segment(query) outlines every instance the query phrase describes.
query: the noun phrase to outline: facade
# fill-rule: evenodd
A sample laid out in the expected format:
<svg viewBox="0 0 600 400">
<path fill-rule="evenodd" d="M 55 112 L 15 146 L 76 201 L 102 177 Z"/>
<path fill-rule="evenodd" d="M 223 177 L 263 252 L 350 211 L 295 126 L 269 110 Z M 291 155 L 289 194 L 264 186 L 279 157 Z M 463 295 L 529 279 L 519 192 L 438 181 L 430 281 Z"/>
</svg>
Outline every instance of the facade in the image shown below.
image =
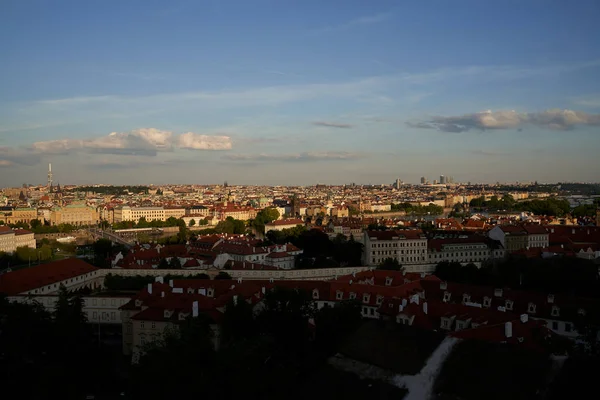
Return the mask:
<svg viewBox="0 0 600 400">
<path fill-rule="evenodd" d="M 0 215 L 0 219 L 6 224 L 26 223 L 30 223 L 30 221 L 38 218 L 38 214 L 36 208 L 17 208 L 7 211 L 3 211 Z"/>
<path fill-rule="evenodd" d="M 178 219 L 182 217 L 186 214 L 186 210 L 183 208 L 165 208 L 164 211 L 164 216 L 165 220 L 170 218 L 171 217 Z"/>
<path fill-rule="evenodd" d="M 387 258 L 392 258 L 397 260 L 401 265 L 412 264 L 424 264 L 428 263 L 427 245 L 427 239 L 421 230 L 393 230 L 389 231 L 364 231 L 364 243 L 365 247 L 364 251 L 365 265 L 374 266 L 379 264 Z"/>
<path fill-rule="evenodd" d="M 549 245 L 549 234 L 543 226 L 537 225 L 525 225 L 521 226 L 513 225 L 507 225 L 503 226 L 497 226 L 493 228 L 488 232 L 488 236 L 492 239 L 499 241 L 508 253 L 510 253 L 531 248 L 547 248 Z"/>
<path fill-rule="evenodd" d="M 448 262 L 471 263 L 480 263 L 494 259 L 500 259 L 505 257 L 505 252 L 499 243 L 484 237 L 473 237 L 475 238 L 455 239 L 430 239 L 428 245 L 428 255 L 430 263 Z"/>
<path fill-rule="evenodd" d="M 35 249 L 36 247 L 36 242 L 33 233 L 29 231 L 20 229 L 13 229 L 4 226 L 0 226 L 0 252 L 11 253 L 16 251 L 18 247 L 27 247 Z"/>
<path fill-rule="evenodd" d="M 274 221 L 265 225 L 265 233 L 272 230 L 280 231 L 284 229 L 294 228 L 299 225 L 304 225 L 304 221 L 300 219 L 284 219 L 280 220 Z"/>
<path fill-rule="evenodd" d="M 156 220 L 161 221 L 166 221 L 165 214 L 165 209 L 162 207 L 135 207 L 123 206 L 114 209 L 114 222 L 116 223 L 126 221 L 133 221 L 137 223 L 140 218 L 144 218 L 148 221 L 152 221 Z"/>
<path fill-rule="evenodd" d="M 63 207 L 57 207 L 52 209 L 50 213 L 50 225 L 69 224 L 79 226 L 87 226 L 96 225 L 99 221 L 99 213 L 94 208 L 83 205 L 70 205 Z"/>
</svg>

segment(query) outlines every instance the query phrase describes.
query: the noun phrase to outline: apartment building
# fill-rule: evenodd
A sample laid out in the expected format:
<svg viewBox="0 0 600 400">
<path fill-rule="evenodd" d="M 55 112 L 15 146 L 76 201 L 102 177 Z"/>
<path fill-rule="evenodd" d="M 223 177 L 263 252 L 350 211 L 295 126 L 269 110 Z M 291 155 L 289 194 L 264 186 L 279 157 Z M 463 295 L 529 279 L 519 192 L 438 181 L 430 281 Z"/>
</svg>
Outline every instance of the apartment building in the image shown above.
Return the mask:
<svg viewBox="0 0 600 400">
<path fill-rule="evenodd" d="M 89 207 L 83 204 L 73 204 L 63 207 L 56 207 L 51 210 L 50 215 L 50 225 L 69 224 L 79 226 L 83 226 L 96 225 L 99 221 L 99 214 L 97 210 L 92 207 Z"/>
<path fill-rule="evenodd" d="M 304 225 L 304 221 L 300 219 L 284 219 L 280 220 L 274 221 L 265 225 L 265 233 L 272 230 L 280 231 L 286 229 L 294 228 L 299 225 Z"/>
<path fill-rule="evenodd" d="M 401 265 L 410 264 L 424 264 L 428 262 L 427 245 L 427 239 L 421 230 L 390 230 L 388 231 L 364 231 L 364 238 L 365 252 L 364 250 L 365 265 L 377 265 L 387 258 L 392 258 L 397 260 Z"/>
<path fill-rule="evenodd" d="M 499 241 L 508 253 L 531 248 L 547 248 L 549 245 L 549 234 L 543 226 L 539 225 L 524 225 L 520 226 L 516 225 L 505 225 L 493 227 L 488 233 L 488 236 L 492 239 Z"/>
<path fill-rule="evenodd" d="M 35 249 L 36 247 L 36 243 L 33 232 L 21 229 L 12 229 L 8 227 L 4 226 L 0 226 L 0 252 L 11 253 L 15 252 L 18 247 L 27 247 Z"/>
<path fill-rule="evenodd" d="M 123 206 L 114 209 L 114 222 L 116 223 L 126 221 L 133 221 L 137 223 L 140 218 L 144 218 L 148 221 L 158 220 L 161 221 L 165 221 L 165 209 L 162 207 L 137 207 Z"/>
<path fill-rule="evenodd" d="M 500 243 L 485 237 L 474 237 L 470 238 L 432 239 L 428 243 L 428 258 L 430 263 L 449 262 L 470 263 L 479 263 L 493 259 L 499 259 L 505 257 L 505 252 Z"/>
<path fill-rule="evenodd" d="M 171 217 L 178 219 L 186 215 L 186 211 L 185 208 L 165 208 L 164 211 L 164 216 L 165 220 L 170 218 Z"/>
</svg>

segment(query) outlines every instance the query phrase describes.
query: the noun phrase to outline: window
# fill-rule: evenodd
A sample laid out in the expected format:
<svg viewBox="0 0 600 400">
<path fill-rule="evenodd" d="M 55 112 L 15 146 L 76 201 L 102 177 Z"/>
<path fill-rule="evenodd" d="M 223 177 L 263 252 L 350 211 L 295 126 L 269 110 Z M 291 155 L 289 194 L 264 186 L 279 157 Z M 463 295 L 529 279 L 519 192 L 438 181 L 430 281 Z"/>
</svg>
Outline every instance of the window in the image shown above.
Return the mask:
<svg viewBox="0 0 600 400">
<path fill-rule="evenodd" d="M 116 304 L 116 300 L 115 299 L 111 299 L 111 306 L 115 306 Z"/>
<path fill-rule="evenodd" d="M 553 321 L 552 324 L 552 330 L 556 330 L 554 331 L 558 330 L 558 323 L 557 321 Z"/>
<path fill-rule="evenodd" d="M 93 319 L 97 319 L 97 312 L 93 312 L 92 317 Z"/>
<path fill-rule="evenodd" d="M 565 323 L 565 332 L 570 332 L 572 331 L 572 327 L 571 323 Z"/>
<path fill-rule="evenodd" d="M 336 298 L 337 300 L 341 300 L 343 296 L 343 292 L 339 291 L 337 291 L 336 294 Z"/>
<path fill-rule="evenodd" d="M 551 315 L 554 316 L 559 316 L 559 307 L 555 306 L 552 307 Z"/>
<path fill-rule="evenodd" d="M 376 303 L 377 305 L 381 305 L 383 301 L 383 296 L 377 296 Z"/>
<path fill-rule="evenodd" d="M 491 305 L 491 298 L 487 297 L 484 297 L 483 304 L 484 307 L 490 307 Z"/>
<path fill-rule="evenodd" d="M 536 305 L 533 303 L 529 303 L 528 306 L 528 312 L 531 313 L 535 313 L 536 311 Z"/>
<path fill-rule="evenodd" d="M 151 324 L 151 328 L 154 329 L 156 328 L 156 326 L 155 322 L 152 322 Z"/>
<path fill-rule="evenodd" d="M 350 299 L 352 300 L 356 299 L 356 294 L 357 293 L 351 292 L 349 296 Z"/>
<path fill-rule="evenodd" d="M 444 329 L 449 329 L 450 323 L 449 325 L 449 320 L 445 318 L 444 317 L 441 321 L 441 327 Z"/>
<path fill-rule="evenodd" d="M 508 310 L 512 310 L 513 308 L 513 304 L 515 303 L 511 300 L 506 300 L 505 303 L 505 308 Z"/>
<path fill-rule="evenodd" d="M 106 306 L 106 299 L 102 299 L 102 306 Z"/>
<path fill-rule="evenodd" d="M 144 334 L 140 335 L 140 341 L 141 345 L 145 345 L 146 343 L 146 338 Z"/>
<path fill-rule="evenodd" d="M 143 321 L 140 322 L 140 327 L 141 329 L 145 329 L 145 322 Z"/>
</svg>

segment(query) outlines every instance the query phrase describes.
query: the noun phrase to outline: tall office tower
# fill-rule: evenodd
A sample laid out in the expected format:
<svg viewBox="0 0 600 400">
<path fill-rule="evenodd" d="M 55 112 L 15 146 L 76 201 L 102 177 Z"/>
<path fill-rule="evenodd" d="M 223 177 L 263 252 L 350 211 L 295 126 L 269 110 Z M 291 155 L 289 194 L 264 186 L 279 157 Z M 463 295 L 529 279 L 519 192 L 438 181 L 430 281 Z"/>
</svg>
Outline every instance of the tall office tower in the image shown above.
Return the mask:
<svg viewBox="0 0 600 400">
<path fill-rule="evenodd" d="M 399 189 L 402 184 L 402 182 L 399 178 L 397 179 L 396 180 L 395 185 L 396 189 Z"/>
<path fill-rule="evenodd" d="M 421 184 L 425 184 L 426 182 L 426 177 L 422 176 L 420 180 Z"/>
<path fill-rule="evenodd" d="M 49 163 L 48 176 L 47 174 L 48 181 L 47 186 L 48 184 L 48 189 L 50 189 L 52 185 L 53 181 L 53 176 L 51 167 L 51 163 Z"/>
<path fill-rule="evenodd" d="M 439 182 L 440 184 L 444 184 L 446 183 L 446 179 L 444 175 L 440 175 L 440 179 Z"/>
</svg>

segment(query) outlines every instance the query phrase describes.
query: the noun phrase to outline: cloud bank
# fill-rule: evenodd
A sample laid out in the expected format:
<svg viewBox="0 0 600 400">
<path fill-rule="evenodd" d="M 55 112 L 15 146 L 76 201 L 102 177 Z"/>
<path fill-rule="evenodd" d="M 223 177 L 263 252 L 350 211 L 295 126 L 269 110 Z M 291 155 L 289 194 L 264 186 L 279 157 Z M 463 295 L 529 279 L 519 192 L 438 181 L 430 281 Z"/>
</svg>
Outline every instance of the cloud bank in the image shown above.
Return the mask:
<svg viewBox="0 0 600 400">
<path fill-rule="evenodd" d="M 176 136 L 171 131 L 164 131 L 153 128 L 144 128 L 125 133 L 113 132 L 106 136 L 88 139 L 66 139 L 35 142 L 31 145 L 30 149 L 35 152 L 45 154 L 66 154 L 73 151 L 81 150 L 93 153 L 127 155 L 155 155 L 160 151 L 172 151 L 176 148 L 199 150 L 228 150 L 232 148 L 231 138 L 227 136 L 219 136 L 205 135 L 189 132 Z"/>
<path fill-rule="evenodd" d="M 530 125 L 553 130 L 571 130 L 578 126 L 600 126 L 600 114 L 590 114 L 580 111 L 553 109 L 540 112 L 528 113 L 518 113 L 515 111 L 487 111 L 459 116 L 452 116 L 448 117 L 438 116 L 433 117 L 425 121 L 411 122 L 407 122 L 407 125 L 413 128 L 434 129 L 445 132 L 463 132 L 471 130 L 482 130 L 509 129 L 521 128 L 527 125 Z"/>
<path fill-rule="evenodd" d="M 226 155 L 221 158 L 232 161 L 261 162 L 268 162 L 272 161 L 279 162 L 300 162 L 323 161 L 350 160 L 362 158 L 361 154 L 349 152 L 302 152 L 304 153 L 284 154 L 260 154 L 248 155 L 236 154 Z"/>
<path fill-rule="evenodd" d="M 350 124 L 321 121 L 316 121 L 312 123 L 314 124 L 312 125 L 327 127 L 340 128 L 344 128 L 348 129 L 353 127 L 354 126 Z"/>
</svg>

